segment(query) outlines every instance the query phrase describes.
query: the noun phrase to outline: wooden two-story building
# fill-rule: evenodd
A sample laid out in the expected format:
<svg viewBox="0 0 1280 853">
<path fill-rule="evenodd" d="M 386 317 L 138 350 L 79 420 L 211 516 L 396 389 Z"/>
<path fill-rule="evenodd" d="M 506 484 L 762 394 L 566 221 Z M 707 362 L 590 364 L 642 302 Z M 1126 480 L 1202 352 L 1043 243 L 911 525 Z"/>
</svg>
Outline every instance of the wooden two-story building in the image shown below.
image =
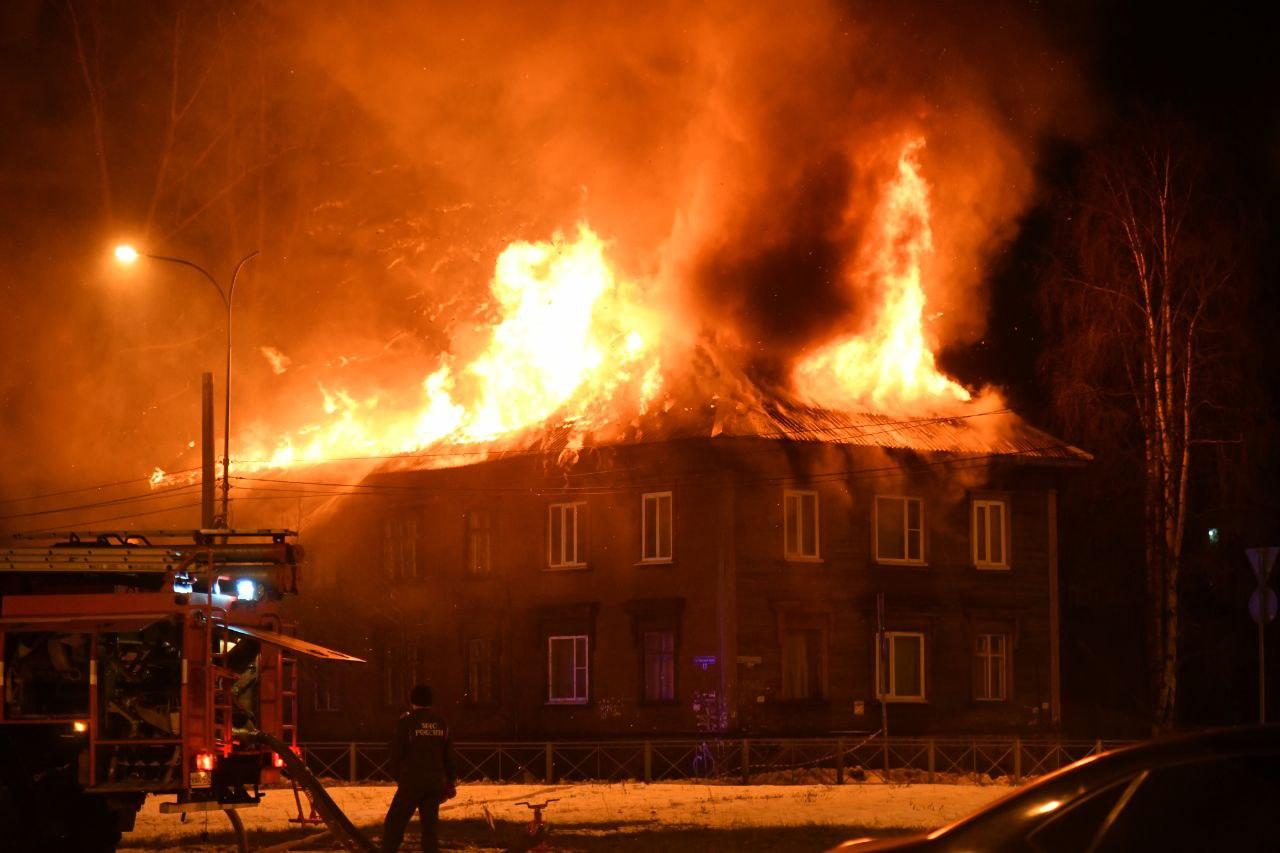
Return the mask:
<svg viewBox="0 0 1280 853">
<path fill-rule="evenodd" d="M 891 730 L 899 734 L 1044 731 L 1059 719 L 1056 484 L 1065 471 L 1089 456 L 1023 423 L 1011 413 L 910 420 L 767 405 L 737 405 L 653 416 L 604 439 L 555 431 L 533 444 L 465 465 L 428 453 L 369 476 L 303 538 L 308 554 L 308 591 L 300 617 L 305 636 L 370 658 L 366 667 L 323 666 L 304 695 L 303 735 L 310 739 L 383 737 L 414 681 L 427 681 L 460 736 L 506 738 L 680 734 L 700 731 L 805 734 L 879 729 L 884 701 Z"/>
</svg>

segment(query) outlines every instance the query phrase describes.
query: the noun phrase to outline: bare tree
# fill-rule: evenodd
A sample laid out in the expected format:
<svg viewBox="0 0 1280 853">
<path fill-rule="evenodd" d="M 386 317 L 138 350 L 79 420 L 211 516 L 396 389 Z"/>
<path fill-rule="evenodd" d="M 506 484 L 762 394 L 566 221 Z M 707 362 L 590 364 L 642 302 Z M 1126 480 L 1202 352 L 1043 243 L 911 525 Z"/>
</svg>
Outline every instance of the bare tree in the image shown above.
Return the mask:
<svg viewBox="0 0 1280 853">
<path fill-rule="evenodd" d="M 1072 262 L 1046 289 L 1045 305 L 1059 336 L 1049 358 L 1056 407 L 1074 433 L 1129 456 L 1141 470 L 1144 529 L 1147 655 L 1149 660 L 1155 728 L 1163 731 L 1174 724 L 1177 695 L 1179 635 L 1179 575 L 1183 562 L 1195 445 L 1217 441 L 1223 422 L 1217 377 L 1232 357 L 1224 318 L 1240 294 L 1233 241 L 1217 216 L 1194 146 L 1177 143 L 1175 134 L 1157 130 L 1099 152 L 1084 171 L 1082 202 L 1077 206 L 1071 230 Z"/>
</svg>

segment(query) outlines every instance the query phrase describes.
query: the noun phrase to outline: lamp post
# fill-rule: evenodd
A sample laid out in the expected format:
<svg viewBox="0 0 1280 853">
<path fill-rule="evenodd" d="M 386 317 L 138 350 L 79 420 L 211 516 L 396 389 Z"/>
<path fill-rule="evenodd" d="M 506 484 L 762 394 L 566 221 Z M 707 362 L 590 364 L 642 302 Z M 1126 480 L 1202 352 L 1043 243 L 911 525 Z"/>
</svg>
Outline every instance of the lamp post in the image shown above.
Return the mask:
<svg viewBox="0 0 1280 853">
<path fill-rule="evenodd" d="M 233 297 L 238 276 L 246 263 L 259 254 L 258 250 L 252 251 L 239 260 L 235 266 L 228 286 L 225 290 L 209 272 L 198 264 L 185 259 L 142 252 L 129 245 L 118 245 L 114 252 L 116 260 L 125 265 L 134 264 L 140 257 L 187 266 L 196 271 L 212 285 L 221 300 L 225 310 L 225 322 L 226 342 L 225 351 L 223 465 L 221 492 L 221 514 L 215 521 L 221 527 L 228 527 L 229 513 L 229 449 Z"/>
</svg>

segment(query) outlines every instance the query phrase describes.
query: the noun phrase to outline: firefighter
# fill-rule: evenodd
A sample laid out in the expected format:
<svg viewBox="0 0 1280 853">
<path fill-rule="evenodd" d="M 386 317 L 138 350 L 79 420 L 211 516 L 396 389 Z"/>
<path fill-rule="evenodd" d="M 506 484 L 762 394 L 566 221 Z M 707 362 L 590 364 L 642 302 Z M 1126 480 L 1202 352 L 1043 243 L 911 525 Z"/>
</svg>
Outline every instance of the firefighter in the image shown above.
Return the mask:
<svg viewBox="0 0 1280 853">
<path fill-rule="evenodd" d="M 431 709 L 433 695 L 429 685 L 421 684 L 412 687 L 409 698 L 412 708 L 399 718 L 391 746 L 388 766 L 397 782 L 397 788 L 385 819 L 382 840 L 382 851 L 393 853 L 398 850 L 408 823 L 415 811 L 419 812 L 422 837 L 422 850 L 431 853 L 438 850 L 437 828 L 439 804 L 456 796 L 456 772 L 452 743 L 448 727 L 443 717 Z"/>
</svg>

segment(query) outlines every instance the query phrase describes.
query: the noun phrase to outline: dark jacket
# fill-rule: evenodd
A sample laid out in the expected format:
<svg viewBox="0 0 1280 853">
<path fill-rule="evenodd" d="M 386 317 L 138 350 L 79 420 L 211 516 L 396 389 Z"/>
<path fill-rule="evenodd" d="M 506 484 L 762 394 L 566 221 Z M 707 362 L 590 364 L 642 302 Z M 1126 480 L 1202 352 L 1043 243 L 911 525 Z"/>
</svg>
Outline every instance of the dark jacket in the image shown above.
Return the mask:
<svg viewBox="0 0 1280 853">
<path fill-rule="evenodd" d="M 389 769 L 399 785 L 435 789 L 456 784 L 456 768 L 450 732 L 444 718 L 429 708 L 415 708 L 401 716 L 397 722 L 395 735 L 390 747 Z"/>
</svg>

